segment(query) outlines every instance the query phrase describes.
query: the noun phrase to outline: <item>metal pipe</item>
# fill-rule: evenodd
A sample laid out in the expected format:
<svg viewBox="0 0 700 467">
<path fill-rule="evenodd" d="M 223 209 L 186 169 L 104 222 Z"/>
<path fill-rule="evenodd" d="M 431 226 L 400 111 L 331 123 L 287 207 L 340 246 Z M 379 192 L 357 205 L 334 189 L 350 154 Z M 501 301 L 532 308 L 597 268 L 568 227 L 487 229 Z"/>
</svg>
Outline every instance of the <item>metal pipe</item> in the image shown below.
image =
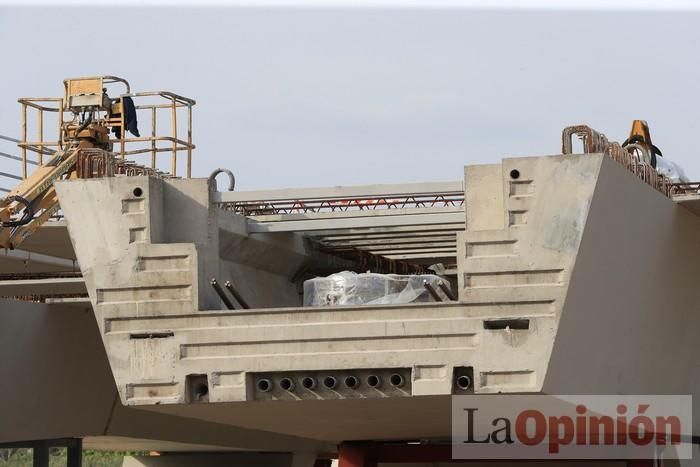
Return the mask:
<svg viewBox="0 0 700 467">
<path fill-rule="evenodd" d="M 167 91 L 143 91 L 131 94 L 128 94 L 132 97 L 155 96 L 160 96 L 167 99 L 175 99 L 180 105 L 178 106 L 191 105 L 195 105 L 196 101 L 192 99 Z"/>
<path fill-rule="evenodd" d="M 165 104 L 145 104 L 135 105 L 135 110 L 141 110 L 154 108 L 159 109 L 172 109 L 172 103 L 167 103 Z M 189 104 L 178 101 L 176 108 L 182 108 L 187 106 Z M 136 93 L 128 95 L 130 97 L 142 97 L 142 93 Z M 160 96 L 165 98 L 170 99 L 170 97 L 164 96 Z"/>
<path fill-rule="evenodd" d="M 17 180 L 22 180 L 22 177 L 16 176 L 16 175 L 4 172 L 0 172 L 0 176 Z"/>
<path fill-rule="evenodd" d="M 27 106 L 23 102 L 22 107 L 22 118 L 21 123 L 22 143 L 26 143 L 27 139 L 27 124 L 26 120 L 27 116 Z M 22 152 L 22 179 L 25 179 L 27 176 L 27 156 L 26 147 L 22 146 L 21 148 Z"/>
<path fill-rule="evenodd" d="M 121 107 L 120 112 L 120 124 L 121 128 L 120 135 L 120 147 L 121 157 L 123 160 L 126 156 L 125 151 L 126 125 L 124 100 L 124 96 L 120 96 L 120 103 Z"/>
<path fill-rule="evenodd" d="M 76 130 L 75 129 L 74 139 L 78 138 L 80 133 L 87 128 L 92 122 L 93 118 L 93 114 L 94 113 L 90 112 L 84 122 L 80 124 Z"/>
<path fill-rule="evenodd" d="M 62 106 L 63 98 L 57 98 L 36 97 L 32 98 L 18 98 L 18 103 L 25 104 L 29 107 L 34 108 L 38 110 L 42 110 L 52 112 L 57 112 L 60 108 Z M 37 104 L 37 102 L 56 102 L 60 104 L 55 108 L 53 107 L 49 107 Z"/>
<path fill-rule="evenodd" d="M 151 131 L 152 136 L 151 147 L 152 152 L 151 159 L 151 167 L 155 169 L 156 167 L 156 153 L 157 155 L 156 146 L 156 139 L 155 141 L 156 133 L 156 109 L 153 107 L 151 117 L 152 115 L 152 133 Z"/>
<path fill-rule="evenodd" d="M 226 287 L 243 309 L 250 309 L 250 308 L 249 304 L 245 301 L 238 291 L 234 288 L 231 282 L 232 281 L 226 281 L 224 285 Z"/>
<path fill-rule="evenodd" d="M 232 303 L 226 295 L 224 291 L 218 283 L 216 279 L 212 278 L 210 282 L 211 285 L 219 296 L 222 301 L 226 306 L 230 310 L 234 310 L 235 308 Z"/>
<path fill-rule="evenodd" d="M 39 146 L 38 159 L 39 165 L 43 165 L 43 110 L 38 110 L 38 126 Z"/>
<path fill-rule="evenodd" d="M 154 139 L 157 141 L 167 141 L 177 143 L 182 146 L 177 148 L 178 150 L 182 150 L 186 148 L 187 142 L 183 140 L 177 139 L 170 136 L 159 136 Z M 126 143 L 133 142 L 149 142 L 153 140 L 152 136 L 135 137 L 125 137 L 124 139 Z M 167 151 L 172 151 L 172 148 L 168 148 Z M 111 141 L 119 141 L 117 138 Z M 149 147 L 146 151 L 150 151 Z"/>
<path fill-rule="evenodd" d="M 191 103 L 188 107 L 188 135 L 187 142 L 188 140 L 187 157 L 187 178 L 191 178 L 192 158 L 192 107 Z"/>
<path fill-rule="evenodd" d="M 172 136 L 176 141 L 177 137 L 177 110 L 175 97 L 172 97 Z M 173 141 L 172 148 L 172 172 L 173 176 L 177 176 L 177 143 Z"/>
<path fill-rule="evenodd" d="M 453 301 L 457 301 L 457 298 L 451 290 L 447 285 L 441 282 L 440 284 L 439 282 L 439 287 L 448 298 Z"/>
<path fill-rule="evenodd" d="M 428 281 L 424 281 L 423 284 L 425 288 L 429 293 L 435 301 L 440 302 L 444 301 L 443 300 L 434 288 Z"/>
<path fill-rule="evenodd" d="M 109 76 L 102 76 L 102 77 L 104 81 L 102 81 L 106 84 L 117 82 L 124 84 L 125 88 L 126 94 L 130 94 L 130 85 L 126 79 L 115 76 L 111 76 L 107 75 Z"/>
<path fill-rule="evenodd" d="M 21 148 L 23 147 L 38 153 L 39 142 L 29 141 L 25 143 L 21 142 L 17 143 L 17 146 Z M 60 141 L 45 141 L 41 144 L 43 144 L 45 153 L 50 155 L 55 153 L 56 151 L 48 148 L 45 146 L 58 146 Z"/>
<path fill-rule="evenodd" d="M 58 144 L 60 149 L 63 149 L 63 99 L 60 99 L 60 103 L 58 111 Z"/>
</svg>

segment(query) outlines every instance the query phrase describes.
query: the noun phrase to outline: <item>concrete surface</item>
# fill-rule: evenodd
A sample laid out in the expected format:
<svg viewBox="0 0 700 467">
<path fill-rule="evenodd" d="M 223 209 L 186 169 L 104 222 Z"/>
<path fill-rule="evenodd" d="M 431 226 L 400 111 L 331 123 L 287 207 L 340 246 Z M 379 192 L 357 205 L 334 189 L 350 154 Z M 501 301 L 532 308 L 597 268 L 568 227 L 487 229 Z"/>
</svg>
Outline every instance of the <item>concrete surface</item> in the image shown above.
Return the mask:
<svg viewBox="0 0 700 467">
<path fill-rule="evenodd" d="M 463 392 L 455 384 L 455 375 L 468 374 L 474 383 L 465 393 L 556 392 L 567 386 L 556 383 L 572 372 L 561 363 L 574 349 L 559 350 L 550 364 L 558 334 L 561 317 L 567 315 L 567 299 L 584 230 L 601 228 L 587 222 L 592 200 L 615 196 L 607 185 L 629 184 L 647 195 L 661 196 L 601 155 L 507 158 L 500 164 L 465 168 L 466 229 L 457 235 L 459 302 L 374 307 L 300 308 L 296 272 L 316 254 L 299 233 L 259 234 L 244 217 L 217 209 L 205 180 L 161 180 L 138 177 L 58 182 L 56 185 L 123 404 L 150 410 L 330 442 L 353 439 L 449 436 L 449 395 Z M 226 311 L 208 283 L 211 278 L 233 281 L 254 306 L 253 310 Z M 306 376 L 321 382 L 328 374 L 338 378 L 380 376 L 385 383 L 379 390 L 362 385 L 356 390 L 345 387 L 302 389 L 299 383 Z M 99 227 L 90 230 L 82 211 L 99 211 Z M 607 256 L 624 265 L 632 251 L 619 248 Z M 625 199 L 626 209 L 646 209 L 641 197 Z M 298 382 L 294 393 L 279 388 L 283 376 Z M 300 426 L 294 421 L 300 412 L 313 415 L 314 422 Z M 407 382 L 399 388 L 386 384 L 396 374 Z M 667 198 L 659 210 L 681 210 Z M 264 392 L 257 384 L 268 378 L 273 390 Z M 638 389 L 631 383 L 618 388 L 631 393 Z M 383 216 L 370 216 L 381 228 Z M 426 413 L 444 414 L 426 421 Z M 400 421 L 391 414 L 405 412 Z M 693 391 L 685 385 L 676 390 Z"/>
<path fill-rule="evenodd" d="M 0 280 L 0 297 L 8 297 L 32 295 L 56 295 L 79 294 L 85 294 L 86 290 L 84 282 L 81 277 L 72 277 L 70 278 L 25 279 L 20 279 Z"/>
<path fill-rule="evenodd" d="M 0 441 L 7 442 L 70 437 L 86 437 L 85 448 L 183 451 L 240 449 L 289 451 L 298 446 L 314 445 L 296 437 L 292 438 L 188 419 L 127 408 L 121 405 L 90 306 L 72 307 L 0 300 L 0 352 L 4 356 L 0 361 L 0 392 L 3 396 L 0 423 Z"/>
<path fill-rule="evenodd" d="M 320 257 L 300 232 L 261 233 L 254 222 L 218 208 L 205 180 L 161 180 L 142 177 L 65 181 L 56 185 L 122 403 L 145 410 L 330 443 L 356 439 L 444 438 L 450 436 L 449 395 L 465 393 L 568 393 L 585 389 L 592 393 L 697 393 L 698 368 L 674 357 L 693 351 L 692 331 L 697 325 L 693 266 L 697 264 L 699 221 L 694 215 L 658 193 L 602 154 L 505 159 L 501 164 L 465 167 L 466 225 L 457 235 L 458 302 L 407 305 L 321 308 L 299 308 L 299 274 Z M 232 281 L 255 309 L 226 310 L 208 281 Z M 375 374 L 385 383 L 378 389 L 362 384 L 355 390 L 342 385 L 344 378 L 354 376 L 363 382 Z M 375 216 L 375 227 L 391 229 L 400 216 Z M 456 376 L 469 375 L 473 385 L 465 391 L 456 386 Z M 331 390 L 319 384 L 328 375 L 342 383 Z M 294 392 L 280 388 L 285 376 L 297 383 Z M 300 383 L 306 376 L 318 382 L 313 389 L 303 389 Z M 406 382 L 398 388 L 386 383 L 395 375 Z M 82 212 L 97 212 L 97 220 L 84 217 Z M 270 380 L 270 392 L 258 384 Z M 335 225 L 324 218 L 324 230 Z"/>
</svg>

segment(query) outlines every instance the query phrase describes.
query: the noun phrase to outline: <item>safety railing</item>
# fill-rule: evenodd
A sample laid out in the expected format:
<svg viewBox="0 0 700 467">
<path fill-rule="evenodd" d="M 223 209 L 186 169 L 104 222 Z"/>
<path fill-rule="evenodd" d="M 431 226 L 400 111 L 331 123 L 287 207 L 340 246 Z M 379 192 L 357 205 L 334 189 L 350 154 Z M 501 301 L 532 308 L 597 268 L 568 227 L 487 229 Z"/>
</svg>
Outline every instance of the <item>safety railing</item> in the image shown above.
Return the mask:
<svg viewBox="0 0 700 467">
<path fill-rule="evenodd" d="M 130 93 L 125 93 L 114 100 L 120 103 L 123 110 L 125 98 L 132 98 L 139 122 L 151 123 L 149 134 L 144 136 L 126 136 L 126 112 L 122 111 L 116 120 L 104 118 L 104 126 L 109 127 L 113 125 L 120 128 L 119 137 L 109 137 L 110 152 L 124 159 L 131 156 L 150 153 L 150 168 L 154 170 L 167 171 L 174 176 L 178 176 L 178 153 L 186 152 L 186 177 L 192 177 L 192 152 L 195 147 L 192 141 L 192 108 L 196 101 L 167 91 L 161 91 Z M 32 161 L 26 155 L 30 151 L 38 154 L 37 163 L 42 166 L 46 155 L 51 156 L 58 151 L 65 149 L 64 130 L 68 124 L 75 124 L 77 117 L 66 106 L 66 98 L 43 98 L 32 97 L 18 99 L 21 106 L 21 138 L 17 143 L 21 151 L 21 179 L 27 178 Z M 56 139 L 46 140 L 47 113 L 56 114 L 55 121 L 51 125 L 57 128 Z M 170 164 L 159 163 L 158 153 L 171 153 Z M 167 133 L 159 131 L 159 122 L 165 120 L 169 128 Z M 184 127 L 184 132 L 179 131 L 178 126 Z M 29 122 L 37 122 L 31 125 L 31 131 Z"/>
<path fill-rule="evenodd" d="M 23 180 L 28 176 L 28 168 L 27 151 L 30 150 L 38 154 L 37 164 L 42 166 L 44 154 L 51 155 L 63 148 L 63 143 L 61 138 L 63 121 L 63 98 L 21 98 L 18 100 L 21 105 L 21 141 L 17 143 L 21 150 L 21 167 Z M 44 138 L 44 132 L 45 112 L 53 113 L 57 113 L 57 139 L 53 141 L 46 141 Z M 28 118 L 30 110 L 36 110 L 37 120 L 36 139 L 33 141 L 28 141 Z"/>
<path fill-rule="evenodd" d="M 0 143 L 4 143 L 0 151 L 0 159 L 3 163 L 0 166 L 0 196 L 11 191 L 11 186 L 15 185 L 17 181 L 21 181 L 19 166 L 17 162 L 22 163 L 22 158 L 12 153 L 16 146 L 21 140 L 0 134 Z M 28 158 L 25 162 L 29 165 L 38 166 L 37 162 Z"/>
<path fill-rule="evenodd" d="M 192 106 L 196 104 L 194 100 L 166 91 L 156 91 L 152 92 L 141 92 L 120 96 L 123 110 L 123 98 L 130 97 L 137 103 L 141 98 L 152 97 L 159 98 L 160 102 L 149 104 L 135 104 L 136 111 L 146 111 L 150 114 L 151 128 L 151 136 L 135 137 L 126 137 L 126 131 L 122 131 L 119 139 L 120 147 L 119 155 L 123 157 L 147 153 L 151 153 L 151 169 L 158 169 L 157 154 L 161 152 L 171 152 L 171 168 L 170 172 L 173 176 L 177 176 L 178 153 L 182 151 L 186 152 L 186 178 L 191 177 L 192 165 L 192 150 L 196 148 L 192 141 Z M 158 123 L 158 115 L 169 111 L 168 119 L 170 124 L 171 134 L 167 136 L 161 136 L 157 135 Z M 183 111 L 186 122 L 185 138 L 179 138 L 178 133 L 178 110 Z M 149 147 L 128 150 L 126 145 L 132 143 L 150 143 Z M 121 112 L 121 127 L 125 129 L 125 112 Z M 171 147 L 158 147 L 158 142 L 168 142 Z"/>
</svg>

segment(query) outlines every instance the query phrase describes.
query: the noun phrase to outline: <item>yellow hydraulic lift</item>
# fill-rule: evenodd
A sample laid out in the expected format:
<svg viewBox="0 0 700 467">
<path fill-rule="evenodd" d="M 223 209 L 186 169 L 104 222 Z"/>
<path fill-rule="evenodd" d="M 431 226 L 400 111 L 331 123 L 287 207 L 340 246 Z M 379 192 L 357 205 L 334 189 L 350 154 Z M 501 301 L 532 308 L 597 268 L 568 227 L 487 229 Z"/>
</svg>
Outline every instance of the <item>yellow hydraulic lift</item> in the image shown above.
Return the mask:
<svg viewBox="0 0 700 467">
<path fill-rule="evenodd" d="M 187 152 L 186 176 L 191 177 L 192 151 L 195 147 L 192 142 L 192 107 L 196 101 L 167 91 L 132 93 L 128 81 L 115 76 L 64 79 L 64 96 L 60 98 L 19 98 L 22 109 L 22 140 L 18 145 L 22 151 L 22 182 L 0 200 L 0 247 L 14 249 L 60 209 L 53 184 L 57 179 L 90 178 L 121 175 L 138 175 L 177 176 L 178 152 Z M 56 141 L 44 141 L 44 113 L 57 113 L 58 133 Z M 27 117 L 29 110 L 37 113 L 37 138 L 31 142 L 27 137 Z M 158 136 L 157 115 L 164 111 L 169 113 L 170 135 Z M 172 152 L 169 174 L 159 171 L 157 156 L 161 152 Z M 141 136 L 138 127 L 138 115 L 150 118 L 151 135 Z M 27 150 L 38 154 L 38 167 L 29 175 L 27 169 Z M 125 157 L 151 153 L 151 166 L 137 164 Z M 185 127 L 186 137 L 178 138 L 178 115 L 184 112 L 186 117 L 180 119 L 180 126 Z M 110 97 L 108 92 L 119 86 L 123 88 L 117 98 Z M 51 156 L 45 163 L 44 155 Z"/>
</svg>

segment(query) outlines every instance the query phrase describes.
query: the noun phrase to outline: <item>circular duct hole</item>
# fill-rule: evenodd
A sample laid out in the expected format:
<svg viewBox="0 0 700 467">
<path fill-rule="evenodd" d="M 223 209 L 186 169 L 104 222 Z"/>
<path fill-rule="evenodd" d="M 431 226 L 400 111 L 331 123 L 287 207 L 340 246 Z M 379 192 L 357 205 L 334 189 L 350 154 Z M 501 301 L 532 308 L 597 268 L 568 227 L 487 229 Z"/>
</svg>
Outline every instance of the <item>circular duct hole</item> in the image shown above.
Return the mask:
<svg viewBox="0 0 700 467">
<path fill-rule="evenodd" d="M 136 197 L 141 197 L 143 194 L 143 190 L 139 187 L 135 187 L 133 191 L 133 195 Z"/>
<path fill-rule="evenodd" d="M 347 376 L 344 380 L 344 382 L 345 386 L 352 389 L 356 389 L 359 385 L 359 379 L 354 376 Z"/>
<path fill-rule="evenodd" d="M 472 382 L 470 377 L 465 375 L 463 375 L 458 377 L 456 382 L 459 389 L 462 390 L 466 390 L 470 388 Z"/>
<path fill-rule="evenodd" d="M 375 375 L 369 375 L 367 379 L 367 384 L 371 387 L 376 388 L 380 386 L 381 386 L 381 379 L 379 376 Z"/>
<path fill-rule="evenodd" d="M 395 387 L 400 387 L 404 385 L 404 377 L 399 374 L 396 373 L 391 375 L 390 380 L 391 385 Z"/>
<path fill-rule="evenodd" d="M 510 177 L 513 179 L 517 179 L 520 177 L 520 173 L 519 170 L 515 169 L 514 169 L 510 171 Z"/>
<path fill-rule="evenodd" d="M 288 391 L 290 392 L 294 390 L 295 386 L 293 381 L 289 378 L 282 378 L 280 381 L 280 386 L 283 390 Z"/>
<path fill-rule="evenodd" d="M 207 396 L 208 394 L 208 386 L 205 384 L 199 384 L 194 388 L 194 392 L 195 400 L 201 400 Z"/>
<path fill-rule="evenodd" d="M 272 382 L 268 379 L 262 379 L 257 381 L 257 389 L 263 392 L 267 392 L 271 390 L 272 388 Z"/>
<path fill-rule="evenodd" d="M 337 384 L 337 380 L 333 377 L 332 376 L 328 376 L 324 378 L 323 382 L 325 387 L 331 389 L 335 388 Z"/>
<path fill-rule="evenodd" d="M 316 380 L 314 378 L 310 377 L 307 376 L 302 379 L 302 386 L 306 389 L 310 389 L 308 390 L 315 388 L 316 384 Z"/>
</svg>

